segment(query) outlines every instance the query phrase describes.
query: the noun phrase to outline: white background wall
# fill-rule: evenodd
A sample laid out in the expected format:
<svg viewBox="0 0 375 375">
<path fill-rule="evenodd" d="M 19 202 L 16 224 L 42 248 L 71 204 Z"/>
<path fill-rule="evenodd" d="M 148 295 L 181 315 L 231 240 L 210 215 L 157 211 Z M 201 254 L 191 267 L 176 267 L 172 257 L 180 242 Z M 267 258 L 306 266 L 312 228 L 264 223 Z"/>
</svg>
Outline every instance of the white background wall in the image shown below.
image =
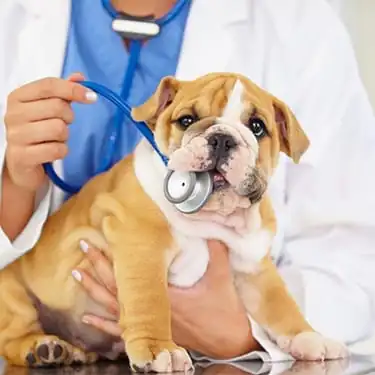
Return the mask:
<svg viewBox="0 0 375 375">
<path fill-rule="evenodd" d="M 355 48 L 363 80 L 369 94 L 370 99 L 375 110 L 375 0 L 329 0 L 338 10 L 342 18 L 345 23 L 352 38 L 354 48 Z"/>
</svg>

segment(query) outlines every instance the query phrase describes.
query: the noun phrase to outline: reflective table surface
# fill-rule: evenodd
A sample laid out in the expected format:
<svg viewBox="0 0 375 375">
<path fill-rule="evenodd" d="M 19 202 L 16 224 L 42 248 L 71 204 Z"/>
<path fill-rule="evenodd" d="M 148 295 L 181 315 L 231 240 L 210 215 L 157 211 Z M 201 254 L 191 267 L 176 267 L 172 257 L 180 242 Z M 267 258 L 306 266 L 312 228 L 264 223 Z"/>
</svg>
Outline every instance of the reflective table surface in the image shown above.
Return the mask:
<svg viewBox="0 0 375 375">
<path fill-rule="evenodd" d="M 256 361 L 246 362 L 240 362 L 229 364 L 215 364 L 204 362 L 196 362 L 195 365 L 194 375 L 245 375 L 249 374 L 254 375 L 263 374 L 268 375 L 350 375 L 375 374 L 375 357 L 352 357 L 351 359 L 343 361 L 330 361 L 318 363 L 298 362 L 287 362 L 270 364 Z M 126 362 L 103 362 L 95 365 L 85 366 L 53 368 L 33 369 L 6 366 L 5 362 L 0 359 L 0 375 L 117 375 L 132 374 Z"/>
</svg>

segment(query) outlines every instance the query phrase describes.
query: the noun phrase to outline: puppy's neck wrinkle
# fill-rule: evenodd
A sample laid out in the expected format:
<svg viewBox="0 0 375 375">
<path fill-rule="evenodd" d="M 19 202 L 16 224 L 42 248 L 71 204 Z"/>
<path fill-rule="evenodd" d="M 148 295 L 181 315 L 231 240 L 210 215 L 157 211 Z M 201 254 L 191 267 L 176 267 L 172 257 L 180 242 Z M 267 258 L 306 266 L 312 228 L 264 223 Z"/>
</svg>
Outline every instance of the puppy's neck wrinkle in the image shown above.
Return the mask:
<svg viewBox="0 0 375 375">
<path fill-rule="evenodd" d="M 244 229 L 237 232 L 238 224 L 235 226 L 236 220 L 228 215 L 225 220 L 218 218 L 217 214 L 212 212 L 198 219 L 192 215 L 185 215 L 180 213 L 171 203 L 166 200 L 163 190 L 163 180 L 168 170 L 156 154 L 146 142 L 141 142 L 136 149 L 134 156 L 134 170 L 140 184 L 146 193 L 156 203 L 167 219 L 171 228 L 188 236 L 199 237 L 205 239 L 216 239 L 225 243 L 230 247 L 235 247 L 239 238 L 244 234 L 260 228 L 260 222 L 259 205 L 254 205 L 247 209 L 243 209 L 244 222 L 251 223 L 251 227 L 248 225 L 241 225 Z"/>
<path fill-rule="evenodd" d="M 192 220 L 200 221 L 204 221 L 218 224 L 232 230 L 240 235 L 248 233 L 251 229 L 249 219 L 250 211 L 256 211 L 256 208 L 247 208 L 237 207 L 234 211 L 228 214 L 222 214 L 218 212 L 212 211 L 201 211 L 191 215 L 183 215 Z"/>
</svg>

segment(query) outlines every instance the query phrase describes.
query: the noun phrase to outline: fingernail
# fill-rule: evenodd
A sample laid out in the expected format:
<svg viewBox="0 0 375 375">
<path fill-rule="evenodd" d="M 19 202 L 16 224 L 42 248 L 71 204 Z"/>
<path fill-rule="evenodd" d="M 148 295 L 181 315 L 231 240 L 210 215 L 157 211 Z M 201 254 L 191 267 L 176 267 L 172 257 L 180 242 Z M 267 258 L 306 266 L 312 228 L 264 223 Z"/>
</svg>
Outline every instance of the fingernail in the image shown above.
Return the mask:
<svg viewBox="0 0 375 375">
<path fill-rule="evenodd" d="M 82 276 L 79 271 L 75 270 L 72 271 L 72 276 L 79 282 L 83 281 L 82 280 Z"/>
<path fill-rule="evenodd" d="M 85 253 L 87 253 L 89 248 L 89 246 L 87 242 L 83 240 L 82 239 L 79 243 L 81 250 Z"/>
<path fill-rule="evenodd" d="M 82 319 L 82 322 L 85 324 L 91 324 L 89 318 L 88 318 L 84 316 Z"/>
<path fill-rule="evenodd" d="M 96 101 L 98 97 L 96 93 L 92 91 L 86 91 L 85 96 L 88 101 L 94 102 Z"/>
</svg>

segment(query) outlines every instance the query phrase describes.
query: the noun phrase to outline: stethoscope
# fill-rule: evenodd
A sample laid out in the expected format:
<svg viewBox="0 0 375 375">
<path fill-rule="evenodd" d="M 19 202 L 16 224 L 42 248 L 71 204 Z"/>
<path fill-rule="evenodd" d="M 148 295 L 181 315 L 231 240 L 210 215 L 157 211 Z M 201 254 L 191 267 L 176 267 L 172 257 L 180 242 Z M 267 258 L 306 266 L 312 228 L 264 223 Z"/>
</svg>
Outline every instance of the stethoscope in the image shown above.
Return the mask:
<svg viewBox="0 0 375 375">
<path fill-rule="evenodd" d="M 167 168 L 168 158 L 161 153 L 156 143 L 152 132 L 145 122 L 135 122 L 131 116 L 131 109 L 126 103 L 133 80 L 140 53 L 143 40 L 158 35 L 161 27 L 165 25 L 178 15 L 182 8 L 189 0 L 178 0 L 173 9 L 165 16 L 157 20 L 152 17 L 135 17 L 122 13 L 118 13 L 112 6 L 110 0 L 102 0 L 103 6 L 113 18 L 112 27 L 122 37 L 130 40 L 129 49 L 129 63 L 124 77 L 121 94 L 117 94 L 106 87 L 94 82 L 84 81 L 78 82 L 107 99 L 117 107 L 113 128 L 108 139 L 108 145 L 97 174 L 107 171 L 112 165 L 114 158 L 119 131 L 125 118 L 135 125 L 160 157 Z M 197 212 L 205 205 L 213 191 L 213 175 L 209 172 L 180 172 L 168 170 L 164 180 L 164 194 L 167 200 L 175 206 L 180 212 L 188 214 Z M 45 163 L 44 168 L 46 173 L 54 184 L 67 193 L 76 194 L 81 188 L 68 184 L 59 177 L 55 171 L 52 163 Z"/>
</svg>

